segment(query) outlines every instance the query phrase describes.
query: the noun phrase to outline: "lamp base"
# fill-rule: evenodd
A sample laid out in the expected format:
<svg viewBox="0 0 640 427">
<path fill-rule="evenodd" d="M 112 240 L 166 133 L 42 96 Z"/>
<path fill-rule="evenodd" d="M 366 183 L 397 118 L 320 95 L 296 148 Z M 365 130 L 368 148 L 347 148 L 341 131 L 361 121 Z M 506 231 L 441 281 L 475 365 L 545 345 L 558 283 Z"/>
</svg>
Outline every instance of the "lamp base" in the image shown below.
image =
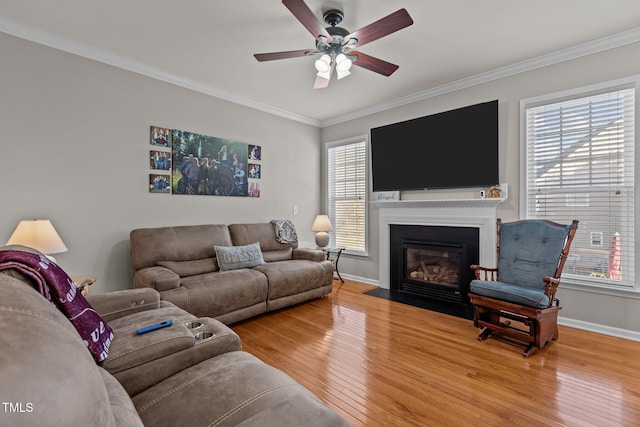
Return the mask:
<svg viewBox="0 0 640 427">
<path fill-rule="evenodd" d="M 316 245 L 320 248 L 322 248 L 326 247 L 329 243 L 329 233 L 327 232 L 317 232 L 315 238 Z"/>
</svg>

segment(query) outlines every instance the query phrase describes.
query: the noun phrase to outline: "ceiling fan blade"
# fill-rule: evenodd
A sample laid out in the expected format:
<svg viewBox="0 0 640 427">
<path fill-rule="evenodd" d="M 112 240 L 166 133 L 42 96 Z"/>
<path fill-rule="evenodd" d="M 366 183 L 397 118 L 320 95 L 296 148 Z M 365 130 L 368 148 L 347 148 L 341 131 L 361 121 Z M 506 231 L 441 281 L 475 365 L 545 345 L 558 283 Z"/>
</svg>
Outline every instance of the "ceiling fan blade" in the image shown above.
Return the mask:
<svg viewBox="0 0 640 427">
<path fill-rule="evenodd" d="M 314 81 L 313 89 L 319 89 L 328 87 L 330 80 L 319 76 L 316 76 L 315 83 Z"/>
<path fill-rule="evenodd" d="M 405 9 L 401 9 L 346 36 L 344 40 L 345 45 L 350 39 L 354 38 L 358 40 L 357 46 L 360 47 L 365 44 L 376 40 L 404 28 L 413 24 L 413 20 Z"/>
<path fill-rule="evenodd" d="M 284 51 L 280 52 L 262 53 L 258 53 L 253 55 L 258 61 L 262 62 L 266 61 L 284 59 L 305 56 L 309 54 L 313 54 L 318 52 L 316 50 L 308 49 L 302 49 L 304 50 Z"/>
<path fill-rule="evenodd" d="M 385 76 L 389 76 L 395 72 L 399 67 L 399 66 L 366 54 L 359 52 L 352 51 L 349 55 L 356 55 L 357 57 L 353 62 L 353 64 L 377 73 L 381 74 Z"/>
<path fill-rule="evenodd" d="M 321 36 L 326 37 L 327 43 L 331 43 L 332 38 L 320 21 L 306 4 L 303 0 L 282 0 L 282 2 L 299 21 L 312 35 L 316 40 Z"/>
</svg>

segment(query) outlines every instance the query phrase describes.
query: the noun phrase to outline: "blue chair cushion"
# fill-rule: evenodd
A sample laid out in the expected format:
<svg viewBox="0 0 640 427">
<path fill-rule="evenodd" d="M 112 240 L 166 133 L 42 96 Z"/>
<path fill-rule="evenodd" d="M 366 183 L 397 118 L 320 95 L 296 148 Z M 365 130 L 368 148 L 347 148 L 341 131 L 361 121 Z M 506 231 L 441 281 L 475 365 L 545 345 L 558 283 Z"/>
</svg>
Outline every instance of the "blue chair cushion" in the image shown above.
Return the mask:
<svg viewBox="0 0 640 427">
<path fill-rule="evenodd" d="M 543 309 L 549 307 L 549 297 L 544 293 L 544 289 L 531 288 L 507 283 L 500 281 L 495 281 L 473 280 L 470 285 L 470 292 L 479 295 L 512 303 L 529 307 Z"/>
<path fill-rule="evenodd" d="M 543 277 L 548 276 L 553 277 L 557 268 L 561 252 L 570 229 L 570 225 L 555 226 L 546 222 L 537 220 L 525 220 L 517 222 L 500 224 L 500 251 L 498 263 L 498 280 L 503 283 L 540 290 L 544 290 L 545 285 Z"/>
</svg>

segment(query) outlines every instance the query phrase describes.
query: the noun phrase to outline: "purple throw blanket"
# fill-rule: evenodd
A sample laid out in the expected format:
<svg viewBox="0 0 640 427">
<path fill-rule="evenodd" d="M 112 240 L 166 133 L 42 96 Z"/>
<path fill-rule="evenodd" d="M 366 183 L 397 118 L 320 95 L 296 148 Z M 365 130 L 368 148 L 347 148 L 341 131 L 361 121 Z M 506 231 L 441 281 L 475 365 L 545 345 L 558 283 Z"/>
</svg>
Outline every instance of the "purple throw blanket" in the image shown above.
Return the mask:
<svg viewBox="0 0 640 427">
<path fill-rule="evenodd" d="M 0 252 L 0 270 L 14 269 L 34 280 L 38 285 L 39 292 L 56 306 L 71 322 L 76 329 L 96 361 L 101 362 L 107 358 L 109 347 L 114 336 L 111 328 L 102 319 L 81 294 L 69 276 L 57 265 L 44 256 L 28 252 L 7 250 Z"/>
</svg>

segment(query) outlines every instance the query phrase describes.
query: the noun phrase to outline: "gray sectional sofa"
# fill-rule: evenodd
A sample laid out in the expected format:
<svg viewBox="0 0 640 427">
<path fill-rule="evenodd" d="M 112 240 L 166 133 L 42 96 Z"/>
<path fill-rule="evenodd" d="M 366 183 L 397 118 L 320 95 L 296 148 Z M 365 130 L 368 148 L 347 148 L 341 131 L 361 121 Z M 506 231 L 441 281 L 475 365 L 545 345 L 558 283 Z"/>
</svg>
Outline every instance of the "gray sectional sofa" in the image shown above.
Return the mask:
<svg viewBox="0 0 640 427">
<path fill-rule="evenodd" d="M 323 296 L 332 291 L 333 267 L 320 250 L 299 248 L 297 241 L 281 242 L 272 222 L 250 224 L 214 225 L 198 225 L 134 229 L 130 234 L 131 256 L 134 271 L 134 288 L 155 288 L 160 294 L 162 300 L 168 301 L 196 316 L 212 317 L 228 325 L 264 313 Z"/>
<path fill-rule="evenodd" d="M 349 422 L 324 404 L 308 390 L 282 372 L 265 364 L 242 349 L 240 339 L 231 329 L 214 319 L 194 316 L 166 301 L 161 301 L 158 292 L 152 289 L 133 289 L 89 296 L 86 300 L 113 332 L 107 358 L 96 364 L 80 332 L 84 324 L 73 324 L 59 306 L 68 303 L 55 294 L 51 302 L 38 291 L 40 285 L 5 261 L 0 267 L 0 399 L 3 403 L 0 421 L 1 426 L 93 426 L 97 427 L 184 426 L 308 427 L 349 426 Z M 174 320 L 172 326 L 141 335 L 135 329 L 168 319 Z M 70 304 L 81 298 L 79 292 L 68 292 Z M 0 250 L 23 251 L 34 252 L 28 248 L 6 247 Z M 68 280 L 65 285 L 74 291 L 76 285 Z"/>
</svg>

